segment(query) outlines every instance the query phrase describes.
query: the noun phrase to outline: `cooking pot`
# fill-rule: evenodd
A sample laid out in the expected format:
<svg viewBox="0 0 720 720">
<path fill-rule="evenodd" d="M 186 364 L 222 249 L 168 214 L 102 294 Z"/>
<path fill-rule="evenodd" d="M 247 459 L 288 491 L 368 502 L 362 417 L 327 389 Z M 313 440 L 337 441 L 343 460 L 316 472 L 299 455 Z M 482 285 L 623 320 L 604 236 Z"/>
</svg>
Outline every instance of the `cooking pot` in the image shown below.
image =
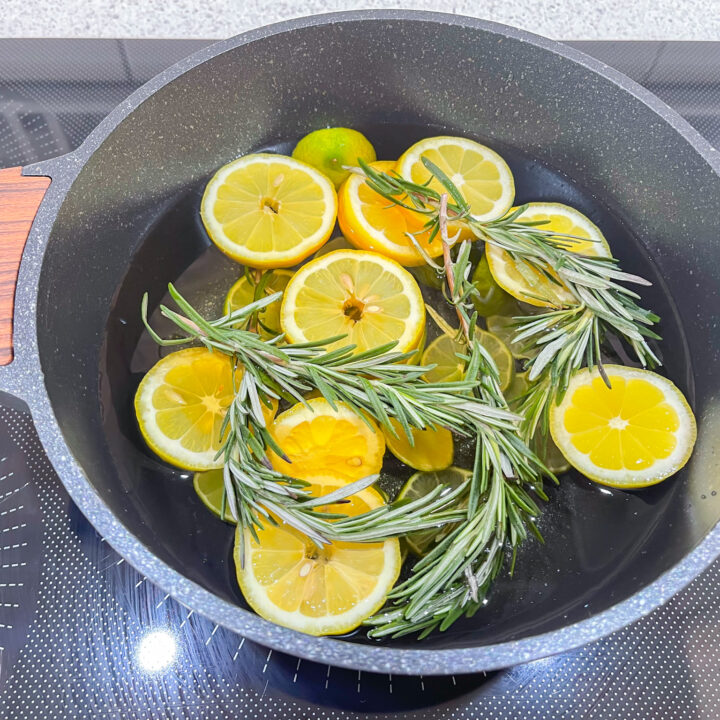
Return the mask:
<svg viewBox="0 0 720 720">
<path fill-rule="evenodd" d="M 0 172 L 0 338 L 5 366 L 0 369 L 3 399 L 29 407 L 45 450 L 73 500 L 106 540 L 144 575 L 187 606 L 253 640 L 295 655 L 360 670 L 415 674 L 447 674 L 493 669 L 568 650 L 628 624 L 671 597 L 720 553 L 717 459 L 720 328 L 717 311 L 720 282 L 720 160 L 716 152 L 679 116 L 634 82 L 574 49 L 504 26 L 460 16 L 408 11 L 366 11 L 303 18 L 252 31 L 203 50 L 154 78 L 114 110 L 74 153 L 39 164 Z M 642 301 L 660 314 L 664 368 L 693 404 L 699 427 L 697 450 L 685 470 L 663 484 L 637 492 L 610 491 L 575 475 L 564 475 L 539 519 L 546 545 L 530 540 L 521 548 L 514 576 L 498 579 L 485 609 L 420 642 L 411 637 L 377 643 L 360 632 L 346 638 L 314 638 L 267 622 L 249 610 L 237 586 L 231 555 L 233 528 L 210 515 L 195 496 L 188 475 L 166 466 L 144 446 L 135 424 L 132 401 L 137 382 L 159 355 L 142 330 L 139 307 L 146 290 L 155 309 L 172 280 L 208 313 L 219 311 L 219 298 L 242 270 L 212 247 L 197 216 L 204 183 L 219 166 L 243 154 L 262 149 L 288 152 L 301 135 L 325 125 L 355 127 L 368 135 L 382 158 L 394 158 L 421 136 L 459 134 L 488 144 L 506 157 L 516 177 L 517 201 L 544 200 L 573 204 L 601 227 L 624 268 L 653 281 Z"/>
</svg>

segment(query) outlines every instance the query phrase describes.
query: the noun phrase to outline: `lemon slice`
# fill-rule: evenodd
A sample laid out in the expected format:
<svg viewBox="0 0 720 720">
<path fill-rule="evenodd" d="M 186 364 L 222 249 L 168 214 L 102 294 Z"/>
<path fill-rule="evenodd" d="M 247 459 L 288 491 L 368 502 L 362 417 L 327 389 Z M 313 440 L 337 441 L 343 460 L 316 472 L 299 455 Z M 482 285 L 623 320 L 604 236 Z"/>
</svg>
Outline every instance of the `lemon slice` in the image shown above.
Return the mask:
<svg viewBox="0 0 720 720">
<path fill-rule="evenodd" d="M 401 566 L 400 546 L 396 538 L 376 543 L 334 542 L 320 549 L 295 529 L 283 523 L 276 526 L 266 522 L 264 529 L 258 531 L 258 543 L 246 529 L 243 544 L 237 529 L 234 553 L 238 583 L 248 603 L 262 617 L 278 624 L 312 635 L 334 635 L 348 633 L 380 608 L 398 577 Z M 318 508 L 322 510 L 354 516 L 384 505 L 382 497 L 371 487 L 347 498 L 350 502 Z M 338 478 L 317 478 L 310 489 L 315 496 L 329 493 L 345 483 Z"/>
<path fill-rule="evenodd" d="M 494 361 L 499 373 L 499 383 L 501 391 L 505 391 L 510 385 L 514 377 L 515 371 L 515 366 L 514 359 L 506 344 L 495 335 L 490 332 L 479 330 L 475 330 L 480 342 L 489 353 Z"/>
<path fill-rule="evenodd" d="M 225 298 L 223 310 L 225 314 L 238 310 L 255 301 L 255 287 L 244 274 L 230 289 Z M 260 324 L 259 333 L 264 338 L 273 337 L 281 333 L 280 316 L 281 298 L 262 309 L 258 314 Z M 270 275 L 264 289 L 264 296 L 284 291 L 293 273 L 287 270 L 274 270 Z"/>
<path fill-rule="evenodd" d="M 343 402 L 336 402 L 337 411 L 322 397 L 307 399 L 306 404 L 299 403 L 279 415 L 269 428 L 271 435 L 291 462 L 287 462 L 272 451 L 269 452 L 269 459 L 275 469 L 294 478 L 310 480 L 320 475 L 331 475 L 347 483 L 380 472 L 386 444 L 382 433 L 370 420 L 371 427 Z"/>
<path fill-rule="evenodd" d="M 380 253 L 406 266 L 421 266 L 426 264 L 422 254 L 416 248 L 407 233 L 413 234 L 417 242 L 430 257 L 436 257 L 442 254 L 442 244 L 438 236 L 429 243 L 430 233 L 423 230 L 425 216 L 393 204 L 369 187 L 364 176 L 357 174 L 351 174 L 341 188 L 338 195 L 338 222 L 345 237 L 357 248 Z M 381 161 L 372 163 L 373 168 L 388 173 L 395 167 L 395 162 Z"/>
<path fill-rule="evenodd" d="M 388 431 L 384 431 L 386 446 L 394 456 L 407 465 L 417 470 L 428 471 L 443 470 L 452 464 L 454 455 L 454 446 L 452 434 L 447 428 L 425 429 L 411 428 L 414 443 L 411 445 L 403 428 L 397 420 L 391 419 L 391 424 L 397 433 L 398 438 Z"/>
<path fill-rule="evenodd" d="M 512 206 L 515 191 L 512 173 L 502 157 L 489 148 L 466 138 L 439 136 L 424 139 L 410 147 L 398 160 L 396 171 L 404 178 L 423 185 L 431 178 L 431 174 L 421 161 L 424 156 L 441 169 L 457 187 L 470 207 L 472 215 L 479 221 L 489 221 L 503 216 Z M 437 179 L 433 178 L 430 183 L 430 187 L 441 193 L 448 192 Z"/>
<path fill-rule="evenodd" d="M 165 461 L 187 470 L 205 470 L 222 466 L 222 459 L 214 459 L 221 446 L 220 427 L 234 395 L 232 364 L 228 356 L 202 348 L 191 348 L 175 352 L 160 360 L 142 379 L 135 397 L 135 409 L 141 433 L 151 449 Z"/>
<path fill-rule="evenodd" d="M 517 299 L 532 305 L 542 307 L 562 306 L 576 302 L 575 298 L 567 288 L 550 280 L 542 273 L 524 261 L 514 259 L 506 252 L 486 242 L 486 253 L 490 270 L 496 281 L 503 289 Z M 568 206 L 557 203 L 530 203 L 527 209 L 519 216 L 518 221 L 548 221 L 538 229 L 577 236 L 584 239 L 567 241 L 567 248 L 576 253 L 601 257 L 611 257 L 610 248 L 599 228 L 580 212 Z"/>
<path fill-rule="evenodd" d="M 413 475 L 402 488 L 396 500 L 404 500 L 411 501 L 423 497 L 440 485 L 444 485 L 453 490 L 468 480 L 472 475 L 471 471 L 461 468 L 452 466 L 440 471 L 426 472 L 419 472 Z M 446 525 L 442 527 L 422 530 L 406 535 L 405 539 L 409 548 L 416 554 L 421 556 L 439 539 L 448 533 L 453 525 Z"/>
<path fill-rule="evenodd" d="M 165 461 L 183 469 L 201 471 L 222 467 L 222 458 L 214 458 L 222 445 L 220 431 L 226 412 L 234 397 L 234 388 L 240 384 L 242 369 L 237 370 L 233 381 L 232 361 L 227 355 L 202 348 L 189 348 L 172 353 L 155 364 L 142 379 L 135 396 L 135 410 L 141 432 L 149 447 Z M 271 409 L 266 407 L 264 412 L 266 423 L 271 422 L 277 407 L 276 402 Z"/>
<path fill-rule="evenodd" d="M 448 334 L 442 334 L 428 345 L 422 357 L 422 365 L 436 364 L 438 366 L 425 373 L 426 380 L 431 383 L 452 382 L 463 379 L 465 364 L 456 354 L 467 354 L 466 345 Z M 501 340 L 491 333 L 476 328 L 476 336 L 494 360 L 499 373 L 500 389 L 504 392 L 510 385 L 514 376 L 514 360 L 508 348 Z"/>
<path fill-rule="evenodd" d="M 651 372 L 617 365 L 606 365 L 605 369 L 612 386 L 609 390 L 596 370 L 581 369 L 571 380 L 563 401 L 550 411 L 550 429 L 555 443 L 571 464 L 589 478 L 606 485 L 621 488 L 640 488 L 657 483 L 678 471 L 689 460 L 696 438 L 696 423 L 690 407 L 682 394 L 670 380 Z"/>
<path fill-rule="evenodd" d="M 281 323 L 289 342 L 300 343 L 320 340 L 339 335 L 348 336 L 328 346 L 333 348 L 355 343 L 358 353 L 393 341 L 397 342 L 395 351 L 404 352 L 417 348 L 423 333 L 425 324 L 425 307 L 419 287 L 410 273 L 394 261 L 375 253 L 351 250 L 338 250 L 310 261 L 295 274 L 286 288 L 281 309 Z"/>
<path fill-rule="evenodd" d="M 220 168 L 206 186 L 201 205 L 201 217 L 211 239 L 220 249 L 235 260 L 251 267 L 264 268 L 290 267 L 298 263 L 316 251 L 331 236 L 337 212 L 337 198 L 332 182 L 315 168 L 292 158 L 270 154 L 252 154 L 240 158 Z"/>
<path fill-rule="evenodd" d="M 193 485 L 196 493 L 205 506 L 215 515 L 225 521 L 231 523 L 236 523 L 229 506 L 226 502 L 224 515 L 222 512 L 222 506 L 224 491 L 224 487 L 223 468 L 195 473 L 193 480 Z"/>
</svg>

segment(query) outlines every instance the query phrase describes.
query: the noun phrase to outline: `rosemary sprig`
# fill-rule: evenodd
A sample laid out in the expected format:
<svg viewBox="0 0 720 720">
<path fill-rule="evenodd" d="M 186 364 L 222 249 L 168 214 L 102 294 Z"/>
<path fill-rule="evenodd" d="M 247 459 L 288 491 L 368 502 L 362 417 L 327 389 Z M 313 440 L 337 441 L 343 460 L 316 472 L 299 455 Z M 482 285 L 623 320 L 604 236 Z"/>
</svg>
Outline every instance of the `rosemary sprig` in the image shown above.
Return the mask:
<svg viewBox="0 0 720 720">
<path fill-rule="evenodd" d="M 267 458 L 268 448 L 284 457 L 265 425 L 262 408 L 274 399 L 305 403 L 304 395 L 316 388 L 332 406 L 341 400 L 367 421 L 373 417 L 384 429 L 395 434 L 390 418 L 396 419 L 410 438 L 410 429 L 444 427 L 462 436 L 507 436 L 509 444 L 522 448 L 515 435 L 518 417 L 499 404 L 487 402 L 483 391 L 475 392 L 483 383 L 477 373 L 460 382 L 429 384 L 421 376 L 430 368 L 404 363 L 413 353 L 392 352 L 394 342 L 356 355 L 352 345 L 328 351 L 324 348 L 340 338 L 330 338 L 321 342 L 279 346 L 280 336 L 268 341 L 242 328 L 246 319 L 281 296 L 278 292 L 211 322 L 205 319 L 171 285 L 168 289 L 180 312 L 161 305 L 161 313 L 175 324 L 185 337 L 163 340 L 147 322 L 147 295 L 142 302 L 143 321 L 154 340 L 165 347 L 198 341 L 211 350 L 228 354 L 245 370 L 221 431 L 227 434 L 222 450 L 227 501 L 237 523 L 253 532 L 267 522 L 275 522 L 274 515 L 302 532 L 319 544 L 332 540 L 375 541 L 459 520 L 466 512 L 455 509 L 462 494 L 478 492 L 463 485 L 452 493 L 442 488 L 412 503 L 394 503 L 351 518 L 319 512 L 317 507 L 336 502 L 370 484 L 377 478 L 364 478 L 322 498 L 311 498 L 303 483 L 274 470 Z M 468 361 L 476 367 L 487 357 L 476 342 Z"/>
<path fill-rule="evenodd" d="M 557 306 L 540 315 L 515 318 L 517 330 L 513 340 L 532 350 L 532 358 L 528 361 L 529 379 L 537 381 L 525 397 L 519 410 L 523 417 L 523 435 L 529 441 L 538 427 L 546 433 L 549 406 L 562 399 L 572 374 L 582 366 L 596 367 L 609 385 L 602 366 L 601 347 L 607 333 L 622 339 L 632 348 L 641 365 L 653 367 L 660 362 L 647 341 L 660 337 L 649 328 L 659 320 L 658 316 L 638 305 L 639 295 L 625 284 L 650 285 L 645 279 L 620 270 L 616 259 L 583 255 L 568 250 L 568 242 L 577 238 L 543 229 L 537 222 L 524 222 L 519 219 L 526 206 L 521 206 L 501 219 L 485 222 L 476 220 L 462 194 L 446 174 L 427 158 L 423 158 L 424 166 L 447 190 L 446 208 L 441 207 L 443 194 L 428 186 L 410 182 L 397 175 L 380 172 L 363 163 L 361 168 L 369 186 L 389 201 L 424 215 L 427 219 L 423 232 L 430 231 L 431 241 L 440 235 L 444 211 L 450 220 L 464 223 L 480 239 L 509 253 L 513 259 L 527 263 L 554 283 L 564 285 L 576 300 L 568 306 Z"/>
<path fill-rule="evenodd" d="M 367 620 L 366 624 L 374 626 L 369 633 L 370 637 L 399 636 L 415 633 L 421 638 L 435 629 L 445 630 L 463 615 L 471 616 L 485 603 L 488 590 L 504 565 L 508 547 L 512 550 L 511 573 L 518 547 L 530 531 L 542 540 L 534 521 L 540 510 L 529 492 L 547 500 L 542 488 L 542 474 L 552 475 L 529 449 L 517 434 L 504 432 L 494 428 L 480 428 L 476 437 L 474 462 L 466 518 L 413 567 L 411 577 L 391 591 L 386 609 Z M 445 276 L 448 301 L 454 306 L 461 326 L 460 335 L 471 352 L 461 357 L 466 361 L 465 378 L 474 382 L 473 395 L 484 403 L 499 409 L 508 407 L 500 390 L 498 372 L 493 360 L 474 336 L 477 315 L 469 301 L 475 289 L 470 280 L 470 243 L 465 241 L 460 245 L 454 261 L 447 230 L 448 195 L 443 193 L 439 200 L 438 231 L 443 247 L 443 268 L 438 268 Z"/>
</svg>

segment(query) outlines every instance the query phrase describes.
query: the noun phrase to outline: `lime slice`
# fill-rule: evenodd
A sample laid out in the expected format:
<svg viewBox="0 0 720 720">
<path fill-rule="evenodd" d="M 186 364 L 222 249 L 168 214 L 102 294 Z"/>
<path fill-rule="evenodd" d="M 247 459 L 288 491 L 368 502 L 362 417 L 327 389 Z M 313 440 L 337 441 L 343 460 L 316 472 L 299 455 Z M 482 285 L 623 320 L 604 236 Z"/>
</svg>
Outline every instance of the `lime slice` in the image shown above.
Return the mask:
<svg viewBox="0 0 720 720">
<path fill-rule="evenodd" d="M 406 499 L 410 501 L 423 497 L 440 485 L 445 485 L 451 489 L 455 489 L 468 480 L 473 474 L 468 470 L 452 466 L 440 471 L 420 472 L 413 475 L 405 484 L 398 495 L 397 500 Z M 433 545 L 436 540 L 441 538 L 449 532 L 452 526 L 446 525 L 436 529 L 427 529 L 408 534 L 405 539 L 410 550 L 416 554 L 422 556 Z"/>
<path fill-rule="evenodd" d="M 505 398 L 511 407 L 518 404 L 518 402 L 531 386 L 531 384 L 528 378 L 528 372 L 523 372 L 515 374 L 511 383 L 504 393 Z"/>
<path fill-rule="evenodd" d="M 532 440 L 531 447 L 552 473 L 556 474 L 566 472 L 570 466 L 549 435 L 543 440 L 539 429 Z M 512 382 L 504 394 L 511 409 L 517 411 L 523 396 L 533 384 L 528 380 L 528 371 L 515 374 Z"/>
<path fill-rule="evenodd" d="M 424 351 L 422 357 L 422 365 L 437 365 L 425 373 L 426 380 L 431 383 L 455 382 L 462 379 L 464 371 L 465 363 L 454 354 L 458 352 L 464 352 L 464 346 L 448 335 L 443 334 L 431 342 Z"/>
<path fill-rule="evenodd" d="M 490 271 L 486 254 L 484 254 L 473 271 L 472 281 L 477 293 L 472 295 L 472 302 L 479 315 L 485 317 L 504 313 L 511 310 L 517 304 L 514 298 L 502 289 L 498 284 Z"/>
<path fill-rule="evenodd" d="M 498 369 L 500 384 L 500 389 L 504 392 L 510 385 L 513 379 L 515 372 L 515 365 L 513 356 L 507 346 L 502 340 L 492 333 L 487 331 L 477 330 L 480 342 L 489 353 L 493 359 Z"/>
<path fill-rule="evenodd" d="M 512 341 L 516 331 L 515 322 L 511 316 L 501 315 L 493 315 L 486 318 L 487 329 L 504 343 L 514 357 L 518 359 L 528 359 L 532 357 L 531 353 L 521 349 L 523 343 L 513 343 Z"/>
<path fill-rule="evenodd" d="M 193 480 L 193 486 L 198 496 L 206 507 L 214 514 L 225 521 L 231 523 L 235 523 L 228 503 L 226 503 L 224 516 L 221 512 L 224 491 L 223 468 L 203 472 L 195 473 Z"/>
<path fill-rule="evenodd" d="M 543 442 L 539 430 L 535 436 L 533 444 L 535 452 L 553 474 L 560 474 L 566 472 L 570 469 L 570 465 L 549 434 Z"/>
<path fill-rule="evenodd" d="M 255 301 L 255 287 L 244 274 L 229 290 L 224 301 L 224 313 L 226 314 L 239 309 Z M 264 338 L 274 337 L 282 332 L 280 324 L 280 310 L 282 298 L 267 306 L 257 314 L 260 322 L 259 333 Z M 276 270 L 271 272 L 264 289 L 264 294 L 268 295 L 284 291 L 293 273 L 287 270 Z"/>
<path fill-rule="evenodd" d="M 422 356 L 422 365 L 436 364 L 436 367 L 425 374 L 427 381 L 432 383 L 453 382 L 462 379 L 464 371 L 464 362 L 457 357 L 457 353 L 465 354 L 466 350 L 464 343 L 457 341 L 449 335 L 443 334 L 429 344 Z M 503 392 L 510 386 L 514 376 L 514 360 L 507 346 L 496 336 L 489 332 L 478 329 L 476 335 L 483 346 L 493 358 L 499 373 L 500 387 Z"/>
</svg>

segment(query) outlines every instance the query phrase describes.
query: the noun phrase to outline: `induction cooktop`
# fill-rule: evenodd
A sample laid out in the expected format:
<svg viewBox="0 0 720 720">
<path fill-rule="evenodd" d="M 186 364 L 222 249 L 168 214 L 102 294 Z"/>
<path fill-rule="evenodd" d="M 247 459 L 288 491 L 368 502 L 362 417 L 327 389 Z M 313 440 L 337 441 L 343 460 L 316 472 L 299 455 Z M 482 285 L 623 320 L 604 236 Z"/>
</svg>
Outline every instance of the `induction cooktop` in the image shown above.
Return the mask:
<svg viewBox="0 0 720 720">
<path fill-rule="evenodd" d="M 264 648 L 216 625 L 173 600 L 122 560 L 86 521 L 68 497 L 43 452 L 29 416 L 14 402 L 0 403 L 0 718 L 74 718 L 148 720 L 159 718 L 353 718 L 373 712 L 387 717 L 555 720 L 562 718 L 661 720 L 720 718 L 720 561 L 664 607 L 619 633 L 569 653 L 492 673 L 443 677 L 379 675 L 326 666 Z M 0 167 L 26 164 L 71 151 L 117 103 L 150 77 L 208 41 L 14 40 L 0 40 Z M 720 43 L 587 42 L 571 44 L 633 77 L 674 107 L 718 148 L 720 144 Z"/>
</svg>

